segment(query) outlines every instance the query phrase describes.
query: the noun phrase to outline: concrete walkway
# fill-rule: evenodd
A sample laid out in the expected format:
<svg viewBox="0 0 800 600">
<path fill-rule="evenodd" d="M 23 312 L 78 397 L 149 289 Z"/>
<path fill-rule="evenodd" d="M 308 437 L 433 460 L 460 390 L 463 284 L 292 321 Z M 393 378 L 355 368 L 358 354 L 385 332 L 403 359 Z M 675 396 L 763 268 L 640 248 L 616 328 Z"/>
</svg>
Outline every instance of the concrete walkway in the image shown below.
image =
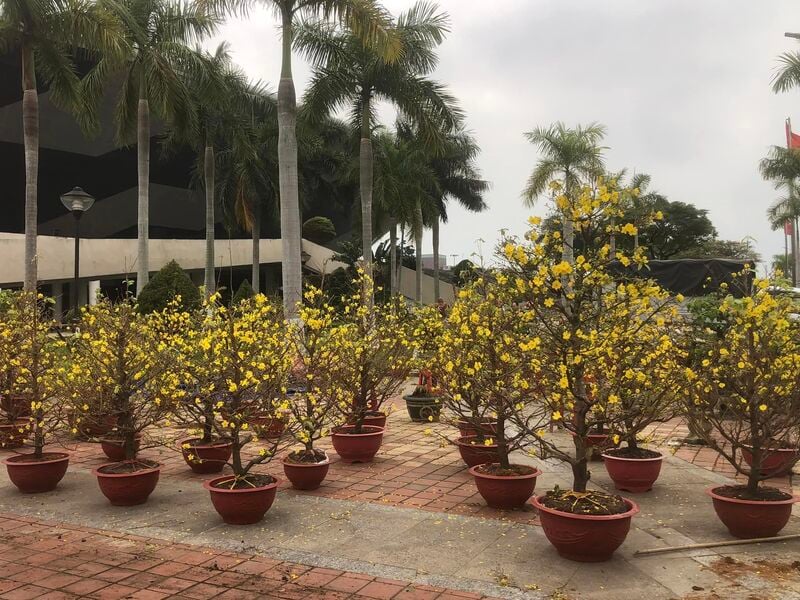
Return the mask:
<svg viewBox="0 0 800 600">
<path fill-rule="evenodd" d="M 109 506 L 99 491 L 94 477 L 85 469 L 72 469 L 56 492 L 41 495 L 23 496 L 0 473 L 0 512 L 255 555 L 316 566 L 506 598 L 537 598 L 614 599 L 647 594 L 647 600 L 737 598 L 800 600 L 800 570 L 789 565 L 800 556 L 800 541 L 681 552 L 639 559 L 632 554 L 637 550 L 662 546 L 731 539 L 716 517 L 704 489 L 727 481 L 723 476 L 668 456 L 655 491 L 634 497 L 642 508 L 626 542 L 612 561 L 602 564 L 578 564 L 561 559 L 550 546 L 539 527 L 512 519 L 476 517 L 313 496 L 283 489 L 262 523 L 244 528 L 223 525 L 199 483 L 164 476 L 147 505 L 123 509 Z M 566 469 L 560 464 L 538 463 L 544 472 L 536 488 L 569 487 Z M 610 482 L 601 463 L 595 463 L 593 483 L 611 490 Z M 783 533 L 800 533 L 800 523 L 795 517 Z"/>
</svg>

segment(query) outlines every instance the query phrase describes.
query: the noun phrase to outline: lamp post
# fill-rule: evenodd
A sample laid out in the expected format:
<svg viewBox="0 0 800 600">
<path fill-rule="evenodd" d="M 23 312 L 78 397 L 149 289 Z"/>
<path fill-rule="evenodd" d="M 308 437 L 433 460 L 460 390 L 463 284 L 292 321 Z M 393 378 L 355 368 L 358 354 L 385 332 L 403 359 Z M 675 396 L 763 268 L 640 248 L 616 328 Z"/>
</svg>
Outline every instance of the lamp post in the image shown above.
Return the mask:
<svg viewBox="0 0 800 600">
<path fill-rule="evenodd" d="M 81 187 L 75 187 L 71 190 L 60 197 L 62 203 L 72 214 L 75 220 L 74 235 L 75 244 L 74 247 L 74 274 L 72 290 L 72 309 L 76 318 L 78 313 L 78 293 L 80 270 L 79 272 L 80 260 L 80 220 L 83 214 L 91 208 L 95 201 L 94 197 L 87 193 Z"/>
</svg>

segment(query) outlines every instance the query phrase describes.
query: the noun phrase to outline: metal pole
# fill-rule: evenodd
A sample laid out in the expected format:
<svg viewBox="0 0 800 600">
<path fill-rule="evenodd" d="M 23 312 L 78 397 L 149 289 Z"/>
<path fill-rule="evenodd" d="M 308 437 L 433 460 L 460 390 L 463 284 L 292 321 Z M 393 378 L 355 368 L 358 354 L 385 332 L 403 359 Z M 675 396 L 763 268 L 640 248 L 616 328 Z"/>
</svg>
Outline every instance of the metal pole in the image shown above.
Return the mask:
<svg viewBox="0 0 800 600">
<path fill-rule="evenodd" d="M 78 309 L 79 295 L 78 291 L 80 274 L 79 270 L 80 262 L 80 218 L 83 212 L 76 210 L 72 212 L 75 219 L 75 227 L 74 266 L 74 274 L 72 295 L 73 299 L 73 310 L 75 318 L 77 319 L 79 313 Z"/>
</svg>

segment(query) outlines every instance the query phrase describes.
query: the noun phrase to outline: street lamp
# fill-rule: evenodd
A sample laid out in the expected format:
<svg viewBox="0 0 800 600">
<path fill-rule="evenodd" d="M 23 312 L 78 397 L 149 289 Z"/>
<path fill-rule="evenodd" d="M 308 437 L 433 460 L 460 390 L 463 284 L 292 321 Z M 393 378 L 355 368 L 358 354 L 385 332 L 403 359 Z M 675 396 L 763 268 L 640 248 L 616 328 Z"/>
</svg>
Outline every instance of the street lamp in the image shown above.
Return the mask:
<svg viewBox="0 0 800 600">
<path fill-rule="evenodd" d="M 76 318 L 78 314 L 78 298 L 79 276 L 80 254 L 80 220 L 84 212 L 89 211 L 96 199 L 79 187 L 75 187 L 71 190 L 60 197 L 62 203 L 72 214 L 75 220 L 74 235 L 75 244 L 74 249 L 74 273 L 72 295 L 72 307 Z"/>
</svg>

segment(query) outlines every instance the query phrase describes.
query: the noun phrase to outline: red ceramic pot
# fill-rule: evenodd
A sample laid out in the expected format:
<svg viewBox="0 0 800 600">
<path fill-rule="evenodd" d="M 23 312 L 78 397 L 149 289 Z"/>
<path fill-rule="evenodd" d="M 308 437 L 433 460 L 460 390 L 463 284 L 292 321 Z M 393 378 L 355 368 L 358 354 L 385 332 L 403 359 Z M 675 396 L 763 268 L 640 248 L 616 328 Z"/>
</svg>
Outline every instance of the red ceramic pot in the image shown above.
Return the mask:
<svg viewBox="0 0 800 600">
<path fill-rule="evenodd" d="M 107 435 L 113 430 L 117 423 L 117 419 L 116 415 L 90 415 L 82 414 L 80 422 L 73 422 L 73 426 L 78 430 L 78 436 L 85 438 L 97 438 Z"/>
<path fill-rule="evenodd" d="M 125 460 L 124 442 L 119 439 L 110 439 L 106 438 L 100 440 L 101 447 L 106 457 L 115 462 L 120 462 Z M 141 434 L 135 434 L 134 450 L 136 454 L 140 450 L 141 438 Z"/>
<path fill-rule="evenodd" d="M 467 466 L 472 467 L 482 464 L 493 463 L 499 461 L 499 456 L 496 444 L 486 445 L 481 442 L 471 443 L 476 441 L 476 436 L 465 436 L 458 438 L 455 442 L 458 448 L 462 458 Z"/>
<path fill-rule="evenodd" d="M 363 425 L 361 434 L 353 433 L 354 425 L 345 425 L 335 429 L 331 435 L 333 447 L 344 462 L 355 463 L 371 462 L 381 446 L 384 432 L 383 428 L 375 426 Z"/>
<path fill-rule="evenodd" d="M 69 462 L 69 455 L 65 453 L 43 453 L 42 459 L 32 459 L 33 454 L 24 454 L 12 456 L 2 461 L 6 466 L 10 480 L 22 493 L 36 493 L 53 491 L 64 476 L 67 470 Z"/>
<path fill-rule="evenodd" d="M 610 435 L 603 433 L 599 434 L 588 434 L 586 437 L 587 448 L 592 448 L 593 450 L 591 458 L 592 461 L 598 461 L 602 460 L 602 452 L 615 446 Z M 569 432 L 571 436 L 575 437 L 576 433 Z"/>
<path fill-rule="evenodd" d="M 646 492 L 651 490 L 660 473 L 663 460 L 662 456 L 650 458 L 625 458 L 607 454 L 602 454 L 607 472 L 614 482 L 616 489 L 636 493 Z"/>
<path fill-rule="evenodd" d="M 276 439 L 282 436 L 286 427 L 286 422 L 279 418 L 269 415 L 258 415 L 247 419 L 250 425 L 262 431 L 265 436 L 270 439 Z"/>
<path fill-rule="evenodd" d="M 331 463 L 327 457 L 324 461 L 316 463 L 303 463 L 291 462 L 284 458 L 283 463 L 284 472 L 291 483 L 293 488 L 300 490 L 313 490 L 318 488 L 327 475 Z"/>
<path fill-rule="evenodd" d="M 22 447 L 29 434 L 27 427 L 29 424 L 29 420 L 21 420 L 8 424 L 0 424 L 0 449 L 13 449 Z"/>
<path fill-rule="evenodd" d="M 220 473 L 232 454 L 232 442 L 228 441 L 219 441 L 208 443 L 202 443 L 201 438 L 190 438 L 181 440 L 180 445 L 184 460 L 194 473 L 203 474 Z M 189 447 L 184 447 L 188 444 Z"/>
<path fill-rule="evenodd" d="M 363 424 L 366 425 L 384 428 L 385 429 L 387 421 L 387 415 L 382 412 L 376 412 L 371 414 L 369 412 L 364 418 Z"/>
<path fill-rule="evenodd" d="M 203 487 L 209 491 L 213 506 L 226 523 L 236 525 L 245 525 L 259 522 L 275 500 L 278 483 L 277 479 L 267 485 L 253 488 L 229 489 L 214 487 L 218 484 L 230 481 L 235 477 L 228 475 L 203 482 Z"/>
<path fill-rule="evenodd" d="M 788 449 L 770 449 L 766 450 L 762 460 L 761 470 L 763 474 L 772 477 L 776 477 L 788 475 L 800 455 L 800 449 L 792 448 Z M 744 459 L 748 466 L 752 467 L 753 456 L 749 448 L 742 448 L 742 454 Z"/>
<path fill-rule="evenodd" d="M 152 467 L 146 468 L 142 463 L 142 468 L 129 473 L 104 473 L 102 469 L 128 461 L 122 461 L 115 463 L 105 464 L 91 471 L 97 478 L 101 492 L 106 496 L 112 505 L 119 506 L 131 506 L 145 503 L 155 488 L 159 478 L 161 465 L 154 463 Z"/>
<path fill-rule="evenodd" d="M 537 477 L 543 473 L 538 469 L 533 469 L 531 474 L 499 476 L 480 472 L 481 464 L 468 469 L 475 479 L 477 490 L 491 508 L 508 509 L 522 508 L 532 495 L 535 487 Z"/>
<path fill-rule="evenodd" d="M 477 436 L 478 430 L 479 428 L 484 436 L 493 436 L 497 433 L 496 422 L 489 418 L 485 418 L 477 425 L 470 421 L 461 419 L 457 420 L 456 424 L 459 430 L 461 437 Z"/>
<path fill-rule="evenodd" d="M 763 501 L 747 500 L 724 497 L 715 493 L 716 488 L 712 488 L 705 491 L 711 497 L 716 514 L 732 535 L 738 538 L 748 539 L 775 536 L 785 527 L 792 513 L 792 505 L 800 500 L 798 495 L 783 501 Z"/>
<path fill-rule="evenodd" d="M 31 401 L 27 396 L 19 394 L 14 394 L 0 397 L 0 410 L 6 414 L 9 419 L 23 419 L 31 416 Z"/>
<path fill-rule="evenodd" d="M 612 515 L 581 515 L 568 513 L 549 508 L 541 504 L 543 496 L 531 498 L 531 503 L 538 511 L 541 524 L 547 538 L 563 558 L 580 562 L 599 562 L 609 560 L 613 554 L 624 541 L 630 529 L 631 518 L 640 511 L 638 505 L 629 499 L 624 499 L 629 508 L 628 512 Z"/>
</svg>

